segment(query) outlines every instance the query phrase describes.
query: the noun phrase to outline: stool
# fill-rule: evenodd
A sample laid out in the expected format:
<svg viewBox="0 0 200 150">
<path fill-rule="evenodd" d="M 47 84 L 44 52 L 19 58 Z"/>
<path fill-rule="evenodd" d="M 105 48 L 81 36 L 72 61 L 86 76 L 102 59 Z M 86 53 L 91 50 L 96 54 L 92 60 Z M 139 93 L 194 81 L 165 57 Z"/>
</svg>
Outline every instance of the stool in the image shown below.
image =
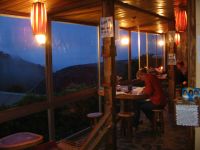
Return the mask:
<svg viewBox="0 0 200 150">
<path fill-rule="evenodd" d="M 91 113 L 87 114 L 87 117 L 90 118 L 92 126 L 93 127 L 97 124 L 98 120 L 102 115 L 102 113 L 100 112 L 93 112 L 95 113 Z"/>
<path fill-rule="evenodd" d="M 153 128 L 154 132 L 158 133 L 159 134 L 164 133 L 164 115 L 163 117 L 164 113 L 163 115 L 163 109 L 154 109 L 156 110 L 152 110 L 154 114 L 153 123 Z"/>
<path fill-rule="evenodd" d="M 134 113 L 130 112 L 121 112 L 119 113 L 118 114 L 119 118 L 121 122 L 120 127 L 120 132 L 122 136 L 125 136 L 132 137 L 133 132 L 132 127 L 132 119 L 134 115 Z"/>
<path fill-rule="evenodd" d="M 9 135 L 0 139 L 0 149 L 7 150 L 16 150 L 29 148 L 38 144 L 42 142 L 43 140 L 43 136 L 29 132 L 21 132 L 17 133 L 14 134 L 10 135 Z"/>
</svg>

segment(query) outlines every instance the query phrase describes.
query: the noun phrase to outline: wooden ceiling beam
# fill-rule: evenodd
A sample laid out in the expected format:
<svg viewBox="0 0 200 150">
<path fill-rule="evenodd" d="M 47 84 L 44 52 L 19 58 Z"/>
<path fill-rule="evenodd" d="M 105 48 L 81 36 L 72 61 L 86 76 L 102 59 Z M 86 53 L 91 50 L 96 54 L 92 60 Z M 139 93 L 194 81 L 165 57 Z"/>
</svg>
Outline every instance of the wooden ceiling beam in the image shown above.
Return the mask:
<svg viewBox="0 0 200 150">
<path fill-rule="evenodd" d="M 115 3 L 117 5 L 121 6 L 122 7 L 126 7 L 124 8 L 130 9 L 135 11 L 135 10 L 140 12 L 148 14 L 152 16 L 157 17 L 164 20 L 171 21 L 173 20 L 167 17 L 163 16 L 162 16 L 153 12 L 143 9 L 139 7 L 128 4 L 123 2 L 119 0 L 116 0 Z"/>
<path fill-rule="evenodd" d="M 128 28 L 125 28 L 121 27 L 121 29 L 132 31 L 134 31 L 138 30 L 138 27 L 141 28 L 150 26 L 157 25 L 157 23 L 148 22 L 150 23 L 146 23 L 138 26 L 138 25 Z M 158 33 L 156 31 L 153 33 Z M 140 31 L 142 31 L 141 29 Z M 159 32 L 158 34 L 160 34 Z M 151 31 L 151 33 L 152 33 L 152 32 Z"/>
<path fill-rule="evenodd" d="M 30 13 L 23 13 L 14 11 L 4 10 L 0 10 L 0 15 L 5 16 L 11 16 L 20 17 L 24 17 L 25 18 L 30 17 Z"/>
<path fill-rule="evenodd" d="M 99 24 L 100 23 L 88 22 L 78 21 L 76 20 L 64 19 L 57 17 L 51 17 L 51 20 L 54 21 L 62 22 L 67 23 L 71 23 L 84 25 L 93 26 L 98 26 Z"/>
<path fill-rule="evenodd" d="M 99 3 L 95 2 L 93 3 L 86 1 L 83 0 L 83 1 L 77 4 L 77 3 L 73 5 L 64 7 L 58 9 L 48 13 L 50 16 L 55 16 L 61 13 L 73 11 L 78 10 L 80 10 L 80 8 L 89 8 L 97 6 L 99 6 Z"/>
</svg>

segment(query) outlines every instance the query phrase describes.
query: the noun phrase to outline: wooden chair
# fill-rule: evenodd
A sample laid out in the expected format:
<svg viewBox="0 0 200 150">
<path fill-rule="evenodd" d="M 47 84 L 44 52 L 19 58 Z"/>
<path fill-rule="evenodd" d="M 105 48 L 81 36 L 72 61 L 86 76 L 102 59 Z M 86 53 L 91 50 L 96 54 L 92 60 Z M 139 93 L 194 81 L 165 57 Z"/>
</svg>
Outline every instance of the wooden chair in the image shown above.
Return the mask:
<svg viewBox="0 0 200 150">
<path fill-rule="evenodd" d="M 132 121 L 134 114 L 135 113 L 129 112 L 120 112 L 119 114 L 118 112 L 118 116 L 120 121 L 120 132 L 122 136 L 132 137 L 133 132 L 132 127 Z"/>
</svg>

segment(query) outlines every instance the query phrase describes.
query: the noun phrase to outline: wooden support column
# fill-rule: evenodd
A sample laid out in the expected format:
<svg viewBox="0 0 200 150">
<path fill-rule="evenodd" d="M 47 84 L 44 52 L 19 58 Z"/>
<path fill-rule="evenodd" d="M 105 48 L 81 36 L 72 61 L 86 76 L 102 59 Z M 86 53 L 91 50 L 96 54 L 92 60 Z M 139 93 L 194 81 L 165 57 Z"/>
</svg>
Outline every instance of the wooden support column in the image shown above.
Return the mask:
<svg viewBox="0 0 200 150">
<path fill-rule="evenodd" d="M 132 59 L 131 46 L 132 37 L 131 36 L 131 32 L 129 29 L 128 33 L 129 39 L 128 52 L 128 81 L 131 82 L 132 78 Z"/>
<path fill-rule="evenodd" d="M 105 109 L 105 113 L 111 112 L 112 113 L 110 125 L 111 129 L 111 133 L 108 138 L 106 149 L 111 150 L 115 150 L 116 148 L 116 122 L 115 118 L 116 118 L 115 110 L 115 106 L 116 86 L 116 80 L 115 61 L 116 52 L 115 41 L 115 37 L 106 37 L 104 38 L 103 39 L 103 50 L 102 48 L 103 53 L 103 57 L 104 73 L 104 89 Z M 102 2 L 103 12 L 102 16 L 105 17 L 113 17 L 113 30 L 115 30 L 115 26 L 114 7 L 114 0 L 103 0 Z"/>
<path fill-rule="evenodd" d="M 46 43 L 45 55 L 46 61 L 45 71 L 46 83 L 46 93 L 48 101 L 50 105 L 50 108 L 48 110 L 48 120 L 49 136 L 49 140 L 54 140 L 55 138 L 55 133 L 54 116 L 54 111 L 52 106 L 53 96 L 53 84 L 52 67 L 52 46 L 51 29 L 51 21 L 49 17 L 48 16 L 47 25 Z"/>
<path fill-rule="evenodd" d="M 196 26 L 196 21 L 198 20 L 196 17 L 197 14 L 198 16 L 198 12 L 196 15 L 196 10 L 199 3 L 199 1 L 197 0 L 189 0 L 191 1 L 187 1 L 187 16 L 188 20 L 187 33 L 187 51 L 186 51 L 188 55 L 188 86 L 192 87 L 196 87 L 197 85 L 195 81 L 200 79 L 196 78 L 196 57 L 197 52 L 196 51 L 196 41 L 197 43 L 196 36 L 196 30 L 198 30 L 198 28 Z M 198 139 L 200 132 L 200 128 L 196 127 L 190 127 L 189 132 L 189 136 L 192 147 L 192 149 L 199 150 L 200 146 L 199 141 L 199 137 Z"/>
<path fill-rule="evenodd" d="M 174 99 L 175 97 L 175 66 L 173 65 L 167 65 L 168 69 L 168 89 L 169 99 L 170 101 Z M 167 56 L 168 58 L 168 54 L 173 53 L 175 53 L 174 41 L 174 37 L 175 31 L 169 31 L 166 35 L 166 46 Z"/>
<path fill-rule="evenodd" d="M 196 81 L 196 64 L 195 66 L 196 60 L 196 19 L 195 12 L 196 14 L 195 5 L 195 0 L 190 0 L 189 2 L 188 0 L 187 15 L 188 21 L 187 34 L 188 39 L 187 37 L 188 44 L 187 42 L 188 56 L 188 86 L 193 87 L 195 87 Z"/>
</svg>

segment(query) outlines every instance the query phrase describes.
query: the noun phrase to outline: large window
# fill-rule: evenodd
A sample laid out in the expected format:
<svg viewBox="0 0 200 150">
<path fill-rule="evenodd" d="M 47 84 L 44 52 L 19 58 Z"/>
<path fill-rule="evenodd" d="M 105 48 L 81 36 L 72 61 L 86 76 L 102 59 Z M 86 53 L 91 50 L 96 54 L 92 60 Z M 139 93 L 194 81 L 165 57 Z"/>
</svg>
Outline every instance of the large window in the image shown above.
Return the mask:
<svg viewBox="0 0 200 150">
<path fill-rule="evenodd" d="M 0 106 L 3 105 L 7 107 L 17 106 L 19 104 L 25 104 L 34 102 L 46 99 L 45 97 L 44 64 L 45 62 L 44 47 L 38 45 L 33 37 L 29 19 L 23 19 L 4 17 L 0 17 Z"/>
<path fill-rule="evenodd" d="M 116 40 L 116 49 L 117 53 L 116 60 L 116 71 L 118 76 L 122 77 L 123 80 L 127 80 L 128 78 L 128 45 L 122 43 L 122 39 L 127 38 L 128 38 L 128 32 L 126 30 L 122 30 L 121 28 L 120 33 L 120 39 L 118 40 Z"/>
<path fill-rule="evenodd" d="M 147 66 L 147 65 L 146 54 L 147 56 L 146 50 L 147 46 L 146 48 L 146 33 L 142 32 L 140 34 L 140 67 L 142 68 Z"/>
<path fill-rule="evenodd" d="M 70 92 L 74 92 L 83 88 L 91 87 L 93 86 L 97 86 L 98 82 L 97 79 L 98 75 L 97 71 L 98 53 L 97 48 L 98 50 L 97 37 L 97 27 L 79 25 L 75 24 L 68 24 L 56 22 L 53 22 L 52 28 L 53 46 L 52 55 L 53 53 L 53 69 L 54 89 L 54 93 L 57 95 L 64 94 Z"/>
<path fill-rule="evenodd" d="M 6 17 L 0 17 L 0 112 L 4 114 L 4 110 L 16 110 L 11 108 L 16 107 L 20 108 L 20 106 L 26 105 L 37 102 L 46 100 L 45 77 L 45 66 L 44 68 L 45 60 L 45 52 L 44 47 L 38 45 L 35 40 L 33 36 L 31 27 L 29 19 L 25 19 Z M 47 118 L 46 112 L 42 112 L 22 118 L 0 124 L 0 137 L 4 136 L 20 131 L 28 131 L 45 135 L 45 139 L 49 138 L 46 131 L 47 127 L 47 121 L 48 120 L 44 120 L 45 113 Z M 37 125 L 32 123 L 37 122 L 41 124 L 40 129 L 35 127 Z"/>
<path fill-rule="evenodd" d="M 136 32 L 131 32 L 131 38 L 132 36 L 131 41 L 131 50 L 132 54 L 131 52 L 132 56 L 132 79 L 135 79 L 136 77 L 136 73 L 138 69 L 139 65 L 138 67 L 138 33 Z"/>
</svg>

